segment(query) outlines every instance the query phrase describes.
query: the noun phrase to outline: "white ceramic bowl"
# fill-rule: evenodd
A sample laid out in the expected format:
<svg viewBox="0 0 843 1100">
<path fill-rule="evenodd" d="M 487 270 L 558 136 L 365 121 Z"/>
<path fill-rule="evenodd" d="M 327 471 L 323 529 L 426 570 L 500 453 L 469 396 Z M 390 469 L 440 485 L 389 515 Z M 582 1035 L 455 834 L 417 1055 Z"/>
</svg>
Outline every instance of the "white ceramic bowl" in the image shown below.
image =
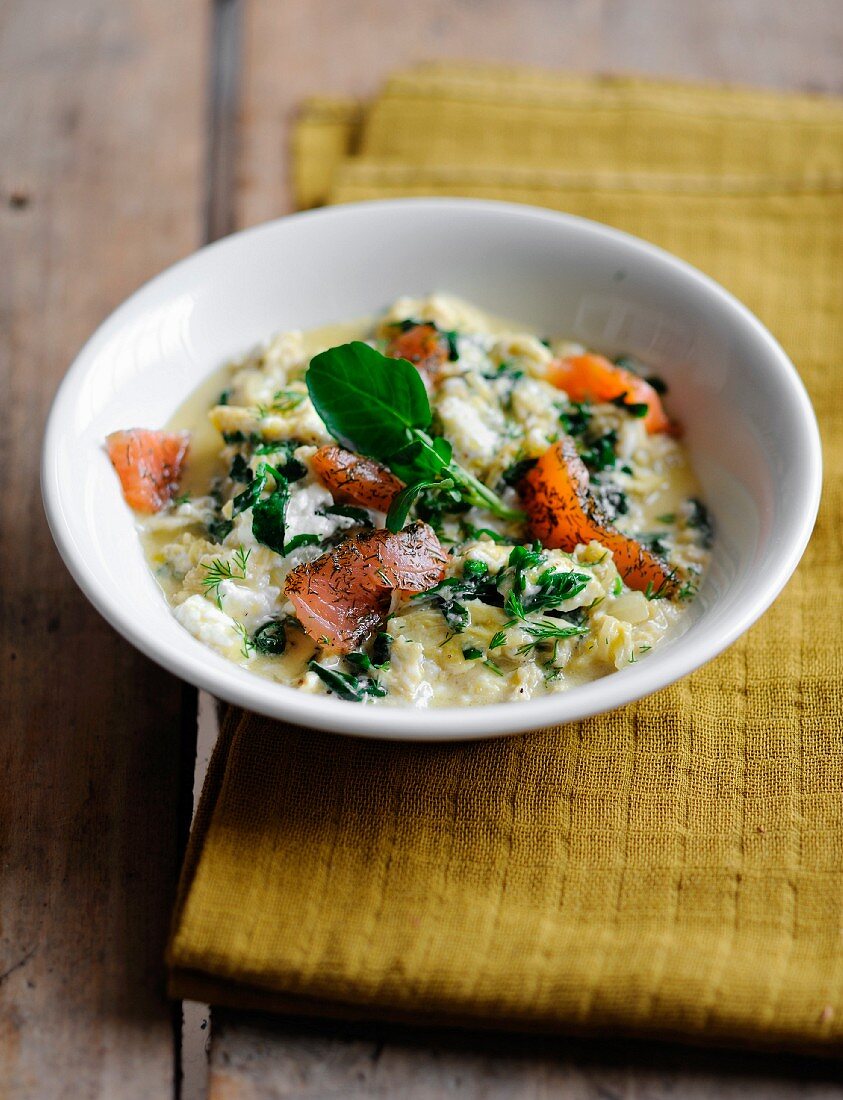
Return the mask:
<svg viewBox="0 0 843 1100">
<path fill-rule="evenodd" d="M 78 584 L 104 617 L 140 650 L 169 670 L 226 700 L 295 723 L 357 735 L 431 740 L 460 739 L 506 734 L 571 721 L 628 703 L 693 671 L 738 638 L 774 600 L 798 563 L 812 529 L 820 496 L 821 454 L 816 422 L 804 388 L 788 358 L 760 322 L 722 288 L 696 270 L 647 243 L 583 219 L 523 206 L 472 201 L 423 199 L 357 204 L 297 215 L 239 233 L 204 249 L 152 280 L 112 314 L 82 349 L 58 391 L 47 426 L 41 479 L 47 515 L 60 552 Z M 104 436 L 118 428 L 161 425 L 210 370 L 282 329 L 312 327 L 374 313 L 400 295 L 422 295 L 434 290 L 452 293 L 544 334 L 563 335 L 610 354 L 629 353 L 645 361 L 670 384 L 670 409 L 686 427 L 685 440 L 717 524 L 712 566 L 689 613 L 687 632 L 627 669 L 571 691 L 523 703 L 434 710 L 368 706 L 298 692 L 250 674 L 201 645 L 176 622 L 144 560 L 133 522 L 103 447 Z"/>
</svg>

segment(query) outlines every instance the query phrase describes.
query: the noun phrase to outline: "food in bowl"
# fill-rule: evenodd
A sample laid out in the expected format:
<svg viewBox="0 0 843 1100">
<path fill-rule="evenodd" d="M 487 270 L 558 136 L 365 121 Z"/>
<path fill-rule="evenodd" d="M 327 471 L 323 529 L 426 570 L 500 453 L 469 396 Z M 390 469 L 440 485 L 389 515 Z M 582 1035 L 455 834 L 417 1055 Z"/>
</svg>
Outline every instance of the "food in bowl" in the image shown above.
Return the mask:
<svg viewBox="0 0 843 1100">
<path fill-rule="evenodd" d="M 565 339 L 544 340 L 447 296 L 399 300 L 380 318 L 307 333 L 284 332 L 206 382 L 163 432 L 136 429 L 109 435 L 108 447 L 128 503 L 135 509 L 148 560 L 179 622 L 202 643 L 261 676 L 316 694 L 328 693 L 357 702 L 416 706 L 482 705 L 560 692 L 628 666 L 679 632 L 710 556 L 711 524 L 669 407 L 664 385 L 632 360 L 610 360 Z"/>
</svg>

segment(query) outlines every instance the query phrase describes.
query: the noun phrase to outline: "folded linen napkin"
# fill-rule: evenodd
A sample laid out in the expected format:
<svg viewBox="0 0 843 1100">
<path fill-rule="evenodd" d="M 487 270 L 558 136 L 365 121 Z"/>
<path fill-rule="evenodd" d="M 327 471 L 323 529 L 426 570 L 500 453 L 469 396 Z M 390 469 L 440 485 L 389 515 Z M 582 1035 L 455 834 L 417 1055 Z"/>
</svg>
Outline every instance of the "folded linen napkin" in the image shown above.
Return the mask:
<svg viewBox="0 0 843 1100">
<path fill-rule="evenodd" d="M 490 743 L 422 746 L 356 741 L 289 727 L 228 707 L 191 839 L 169 949 L 172 994 L 238 1007 L 527 1029 L 618 1032 L 833 1052 L 843 1033 L 843 598 L 840 580 L 843 507 L 843 104 L 753 91 L 669 85 L 630 79 L 579 79 L 505 69 L 439 65 L 397 75 L 370 108 L 319 101 L 305 110 L 296 131 L 297 191 L 302 204 L 414 194 L 476 195 L 540 204 L 595 218 L 653 240 L 711 273 L 755 310 L 789 351 L 810 391 L 822 425 L 827 472 L 823 508 L 807 556 L 783 595 L 748 635 L 704 669 L 638 704 L 569 726 Z"/>
</svg>

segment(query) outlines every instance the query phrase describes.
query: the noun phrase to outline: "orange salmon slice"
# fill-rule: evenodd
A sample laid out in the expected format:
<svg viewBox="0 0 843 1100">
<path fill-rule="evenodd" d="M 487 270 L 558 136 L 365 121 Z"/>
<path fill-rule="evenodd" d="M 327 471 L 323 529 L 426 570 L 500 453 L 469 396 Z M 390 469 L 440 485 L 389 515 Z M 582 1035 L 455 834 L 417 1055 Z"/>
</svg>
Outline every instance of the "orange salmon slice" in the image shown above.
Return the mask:
<svg viewBox="0 0 843 1100">
<path fill-rule="evenodd" d="M 330 491 L 336 503 L 357 505 L 382 512 L 388 512 L 393 499 L 405 485 L 385 467 L 376 461 L 356 454 L 337 445 L 327 445 L 320 448 L 312 457 L 312 464 L 319 478 Z"/>
<path fill-rule="evenodd" d="M 565 391 L 571 400 L 577 402 L 589 401 L 608 402 L 624 397 L 624 404 L 646 404 L 649 409 L 643 421 L 647 432 L 651 434 L 662 432 L 676 433 L 676 428 L 666 415 L 659 395 L 650 383 L 631 371 L 617 366 L 602 356 L 594 354 L 585 354 L 564 359 L 553 360 L 548 368 L 546 379 L 556 387 Z"/>
<path fill-rule="evenodd" d="M 520 484 L 520 491 L 533 535 L 547 547 L 573 552 L 577 545 L 596 540 L 612 551 L 616 567 L 629 587 L 642 591 L 657 592 L 664 596 L 674 596 L 678 586 L 674 573 L 669 566 L 648 548 L 615 528 L 602 511 L 590 492 L 588 471 L 578 455 L 573 440 L 566 436 L 547 450 Z"/>
<path fill-rule="evenodd" d="M 426 523 L 416 522 L 396 534 L 381 528 L 351 536 L 316 560 L 298 565 L 287 577 L 285 590 L 305 631 L 312 639 L 341 653 L 349 652 L 364 642 L 383 622 L 389 612 L 393 592 L 420 592 L 431 588 L 444 577 L 446 558 L 435 532 Z"/>
<path fill-rule="evenodd" d="M 170 433 L 163 431 L 136 428 L 113 432 L 106 437 L 108 454 L 120 480 L 124 498 L 133 509 L 141 513 L 152 514 L 161 511 L 174 497 L 188 452 L 190 438 L 187 432 Z"/>
</svg>

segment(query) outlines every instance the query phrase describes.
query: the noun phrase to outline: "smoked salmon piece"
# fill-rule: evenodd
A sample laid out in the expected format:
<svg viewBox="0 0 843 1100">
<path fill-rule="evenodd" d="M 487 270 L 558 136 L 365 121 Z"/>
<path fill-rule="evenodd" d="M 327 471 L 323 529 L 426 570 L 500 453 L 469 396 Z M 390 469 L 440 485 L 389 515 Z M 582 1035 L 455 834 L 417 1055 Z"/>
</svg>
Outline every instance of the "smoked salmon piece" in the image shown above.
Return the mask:
<svg viewBox="0 0 843 1100">
<path fill-rule="evenodd" d="M 351 536 L 330 551 L 311 562 L 301 564 L 291 571 L 286 580 L 285 593 L 293 604 L 302 627 L 311 638 L 341 653 L 349 652 L 364 642 L 382 623 L 389 611 L 393 591 L 422 592 L 436 585 L 444 577 L 446 558 L 436 534 L 426 523 L 417 522 L 395 534 L 382 528 Z"/>
<path fill-rule="evenodd" d="M 388 512 L 393 499 L 404 487 L 404 483 L 378 462 L 356 454 L 332 443 L 322 447 L 312 456 L 312 464 L 319 478 L 330 491 L 336 503 L 357 505 L 382 512 Z"/>
<path fill-rule="evenodd" d="M 158 512 L 168 504 L 175 494 L 189 447 L 190 435 L 186 432 L 170 433 L 158 430 L 132 429 L 110 433 L 106 439 L 108 454 L 121 482 L 124 499 L 136 511 L 150 514 Z"/>
<path fill-rule="evenodd" d="M 414 364 L 418 369 L 429 388 L 436 380 L 441 367 L 449 358 L 450 349 L 447 337 L 431 323 L 420 323 L 399 332 L 389 340 L 386 351 L 387 357 L 404 359 Z"/>
<path fill-rule="evenodd" d="M 643 420 L 647 433 L 672 432 L 677 430 L 665 413 L 658 393 L 645 379 L 597 354 L 584 354 L 563 359 L 555 359 L 549 365 L 546 377 L 550 383 L 566 392 L 571 400 L 577 402 L 589 401 L 606 402 L 624 397 L 624 404 L 646 404 L 649 410 Z"/>
<path fill-rule="evenodd" d="M 648 548 L 616 529 L 606 517 L 589 490 L 589 473 L 577 453 L 573 439 L 566 437 L 548 449 L 520 483 L 520 491 L 528 516 L 532 534 L 546 546 L 572 552 L 577 545 L 596 540 L 613 552 L 615 565 L 629 587 L 667 597 L 675 595 L 679 585 L 671 568 Z"/>
</svg>

